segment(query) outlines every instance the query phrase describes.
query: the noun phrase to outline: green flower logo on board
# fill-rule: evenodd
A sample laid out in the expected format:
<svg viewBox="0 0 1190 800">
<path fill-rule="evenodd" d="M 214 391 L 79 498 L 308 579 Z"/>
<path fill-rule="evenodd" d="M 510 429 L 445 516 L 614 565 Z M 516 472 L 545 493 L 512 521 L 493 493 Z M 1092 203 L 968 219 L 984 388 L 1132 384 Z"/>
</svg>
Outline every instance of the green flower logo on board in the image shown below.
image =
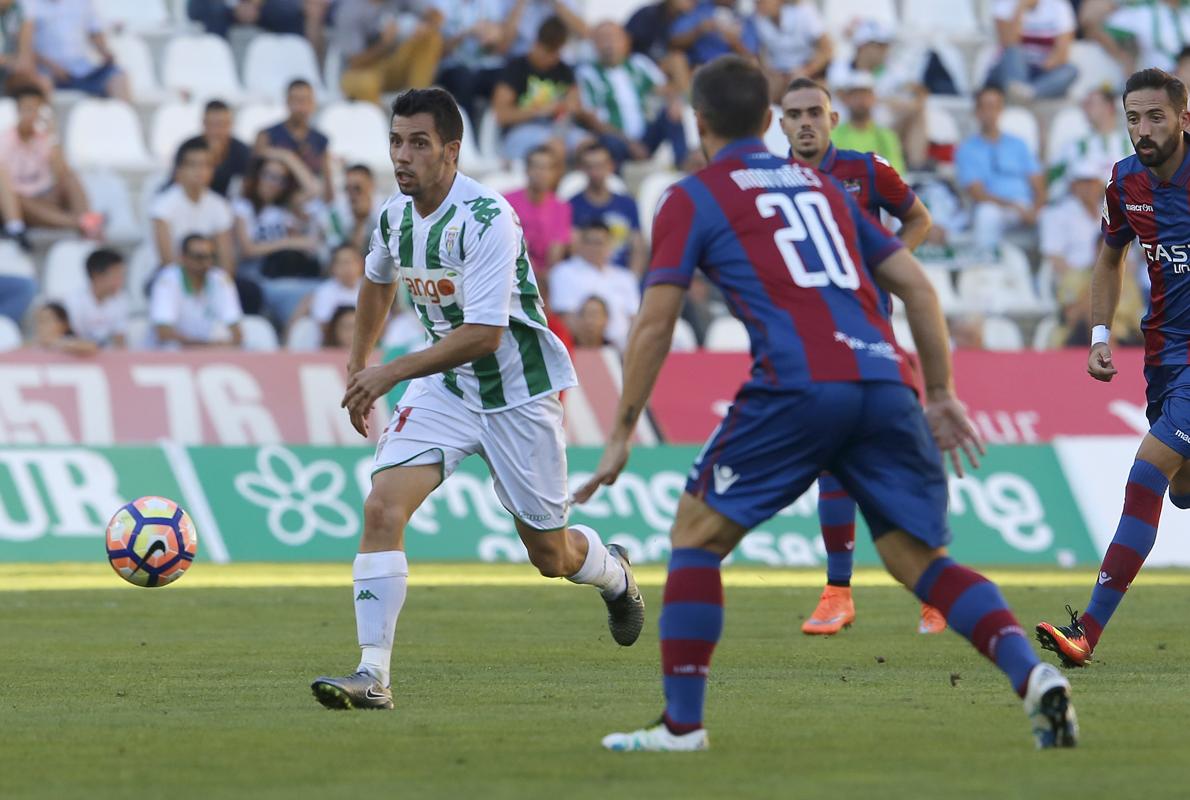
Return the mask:
<svg viewBox="0 0 1190 800">
<path fill-rule="evenodd" d="M 240 473 L 233 482 L 242 498 L 266 510 L 268 530 L 278 541 L 291 546 L 301 546 L 319 533 L 336 538 L 353 537 L 359 531 L 359 521 L 355 511 L 339 498 L 347 482 L 343 468 L 334 461 L 321 458 L 305 466 L 291 450 L 277 446 L 260 447 L 256 457 L 256 472 Z"/>
</svg>

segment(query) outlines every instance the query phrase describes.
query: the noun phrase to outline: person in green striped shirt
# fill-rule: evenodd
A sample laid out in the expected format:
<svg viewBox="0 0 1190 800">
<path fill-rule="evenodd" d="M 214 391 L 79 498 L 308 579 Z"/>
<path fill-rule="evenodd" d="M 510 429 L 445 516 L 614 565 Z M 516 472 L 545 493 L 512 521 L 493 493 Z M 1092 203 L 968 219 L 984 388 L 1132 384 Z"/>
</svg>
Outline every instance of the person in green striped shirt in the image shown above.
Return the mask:
<svg viewBox="0 0 1190 800">
<path fill-rule="evenodd" d="M 393 708 L 389 669 L 396 624 L 405 597 L 408 568 L 402 531 L 409 518 L 467 455 L 478 454 L 489 464 L 497 497 L 511 515 L 530 560 L 544 576 L 597 586 L 606 605 L 612 638 L 621 645 L 634 644 L 644 624 L 643 604 L 623 547 L 604 544 L 592 527 L 568 524 L 569 496 L 561 391 L 578 382 L 564 346 L 549 329 L 516 214 L 501 195 L 456 170 L 464 123 L 454 98 L 442 89 L 410 89 L 394 100 L 389 140 L 398 191 L 385 202 L 366 258 L 343 403 L 356 430 L 366 437 L 375 402 L 400 382 L 411 381 L 377 443 L 371 490 L 364 504 L 364 530 L 353 570 L 357 635 L 363 656 L 355 673 L 342 677 L 319 677 L 310 685 L 317 700 L 329 708 Z M 383 328 L 399 283 L 406 288 L 431 344 L 377 366 L 365 366 Z"/>
<path fill-rule="evenodd" d="M 1093 89 L 1083 101 L 1082 108 L 1091 127 L 1089 132 L 1068 142 L 1051 163 L 1047 171 L 1048 197 L 1059 198 L 1064 196 L 1069 186 L 1071 169 L 1076 165 L 1089 162 L 1113 164 L 1131 155 L 1134 151 L 1127 132 L 1122 125 L 1117 109 L 1118 97 L 1111 88 L 1106 86 Z"/>
</svg>

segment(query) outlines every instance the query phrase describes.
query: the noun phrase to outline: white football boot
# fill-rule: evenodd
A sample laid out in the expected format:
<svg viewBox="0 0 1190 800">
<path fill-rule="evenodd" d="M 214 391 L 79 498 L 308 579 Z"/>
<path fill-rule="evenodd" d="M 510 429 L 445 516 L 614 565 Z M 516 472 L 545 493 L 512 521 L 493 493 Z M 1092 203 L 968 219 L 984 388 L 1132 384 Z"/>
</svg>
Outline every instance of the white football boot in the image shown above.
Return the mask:
<svg viewBox="0 0 1190 800">
<path fill-rule="evenodd" d="M 686 734 L 679 735 L 671 733 L 661 719 L 654 726 L 624 733 L 612 733 L 602 738 L 602 746 L 609 750 L 620 752 L 642 751 L 659 752 L 682 752 L 707 750 L 709 746 L 709 739 L 705 729 L 699 729 Z"/>
<path fill-rule="evenodd" d="M 1034 667 L 1029 676 L 1024 701 L 1024 708 L 1032 726 L 1032 732 L 1038 749 L 1058 747 L 1075 747 L 1079 731 L 1075 711 L 1070 699 L 1070 683 L 1056 667 L 1046 663 L 1041 663 Z"/>
</svg>

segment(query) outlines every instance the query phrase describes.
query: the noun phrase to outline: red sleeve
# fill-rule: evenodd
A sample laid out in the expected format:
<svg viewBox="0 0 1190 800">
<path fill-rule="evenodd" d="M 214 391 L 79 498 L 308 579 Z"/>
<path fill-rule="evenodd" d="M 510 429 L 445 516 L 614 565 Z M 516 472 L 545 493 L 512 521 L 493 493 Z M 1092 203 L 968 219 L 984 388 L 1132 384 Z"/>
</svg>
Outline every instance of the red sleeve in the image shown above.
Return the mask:
<svg viewBox="0 0 1190 800">
<path fill-rule="evenodd" d="M 701 256 L 701 236 L 695 221 L 696 208 L 690 195 L 681 186 L 673 186 L 661 198 L 653 221 L 652 236 L 652 257 L 643 282 L 646 287 L 659 284 L 672 284 L 685 287 L 690 285 Z"/>
<path fill-rule="evenodd" d="M 1135 238 L 1135 233 L 1131 227 L 1124 208 L 1121 183 L 1117 178 L 1115 169 L 1113 166 L 1112 180 L 1107 184 L 1102 212 L 1101 229 L 1105 243 L 1114 248 L 1122 248 Z"/>
<path fill-rule="evenodd" d="M 914 204 L 917 198 L 912 189 L 906 184 L 897 171 L 882 158 L 874 155 L 874 180 L 878 206 L 900 219 Z"/>
</svg>

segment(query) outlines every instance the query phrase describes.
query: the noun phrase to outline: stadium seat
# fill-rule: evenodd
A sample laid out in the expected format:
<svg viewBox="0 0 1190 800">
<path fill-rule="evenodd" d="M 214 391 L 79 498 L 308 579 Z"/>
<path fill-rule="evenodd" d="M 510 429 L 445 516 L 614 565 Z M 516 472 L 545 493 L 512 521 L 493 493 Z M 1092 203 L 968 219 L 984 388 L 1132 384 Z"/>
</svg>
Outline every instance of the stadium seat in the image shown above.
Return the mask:
<svg viewBox="0 0 1190 800">
<path fill-rule="evenodd" d="M 640 215 L 640 227 L 646 241 L 651 241 L 653 219 L 657 205 L 667 189 L 684 176 L 681 172 L 663 171 L 651 174 L 642 181 L 637 193 L 637 202 Z"/>
<path fill-rule="evenodd" d="M 18 325 L 12 320 L 4 316 L 0 316 L 0 352 L 5 352 L 19 349 L 23 344 L 23 339 L 21 331 Z"/>
<path fill-rule="evenodd" d="M 153 115 L 150 132 L 150 150 L 153 156 L 161 166 L 172 167 L 178 146 L 184 141 L 202 132 L 203 106 L 192 103 L 174 103 L 159 105 Z"/>
<path fill-rule="evenodd" d="M 606 20 L 613 20 L 618 21 L 622 24 L 628 20 L 636 10 L 645 5 L 644 0 L 586 0 L 581 3 L 583 19 L 590 25 L 594 25 Z"/>
<path fill-rule="evenodd" d="M 144 235 L 133 207 L 127 183 L 118 173 L 108 169 L 91 169 L 80 172 L 79 175 L 93 210 L 105 215 L 105 237 L 110 240 L 119 241 L 133 241 Z"/>
<path fill-rule="evenodd" d="M 235 137 L 251 147 L 261 131 L 285 120 L 289 113 L 284 105 L 276 104 L 247 104 L 236 111 L 233 124 Z"/>
<path fill-rule="evenodd" d="M 362 102 L 339 102 L 326 107 L 319 116 L 317 125 L 330 140 L 330 152 L 348 163 L 362 162 L 380 172 L 388 172 L 391 168 L 388 146 L 388 122 L 381 110 L 374 104 Z"/>
<path fill-rule="evenodd" d="M 181 36 L 171 39 L 166 45 L 162 67 L 162 80 L 165 88 L 181 95 L 184 100 L 200 102 L 215 98 L 237 105 L 243 100 L 243 90 L 237 77 L 233 54 L 226 40 L 211 34 Z"/>
<path fill-rule="evenodd" d="M 1036 118 L 1030 110 L 1022 107 L 1010 106 L 1005 109 L 1000 119 L 1000 128 L 1002 132 L 1011 134 L 1023 139 L 1033 154 L 1040 157 L 1040 139 L 1039 126 Z"/>
<path fill-rule="evenodd" d="M 1040 305 L 1044 308 L 1057 308 L 1056 291 L 1053 263 L 1049 258 L 1043 257 L 1038 268 L 1035 280 L 1037 296 Z"/>
<path fill-rule="evenodd" d="M 64 239 L 56 242 L 51 246 L 46 256 L 43 280 L 41 288 L 44 295 L 51 298 L 61 299 L 87 284 L 85 262 L 87 258 L 98 246 L 93 242 L 73 239 Z"/>
<path fill-rule="evenodd" d="M 1046 164 L 1052 164 L 1062 157 L 1067 147 L 1074 141 L 1090 133 L 1092 129 L 1090 123 L 1081 108 L 1077 106 L 1067 106 L 1058 111 L 1050 122 L 1047 133 L 1047 138 L 1045 152 L 1045 160 Z"/>
<path fill-rule="evenodd" d="M 501 132 L 493 110 L 489 106 L 481 119 L 478 132 L 478 145 L 480 153 L 487 161 L 505 164 L 501 144 Z"/>
<path fill-rule="evenodd" d="M 588 182 L 585 173 L 576 170 L 565 174 L 560 181 L 555 193 L 560 199 L 569 200 L 585 190 Z M 614 193 L 625 194 L 629 193 L 627 185 L 620 176 L 613 174 L 608 178 L 608 186 Z"/>
<path fill-rule="evenodd" d="M 927 104 L 926 115 L 927 136 L 930 142 L 941 144 L 950 144 L 957 145 L 962 139 L 960 127 L 953 114 L 935 104 L 932 98 Z"/>
<path fill-rule="evenodd" d="M 1119 65 L 1098 43 L 1085 40 L 1076 40 L 1070 46 L 1070 62 L 1079 69 L 1078 76 L 1068 91 L 1068 98 L 1080 99 L 1093 89 L 1106 84 L 1117 90 L 1122 89 L 1126 77 Z"/>
<path fill-rule="evenodd" d="M 951 76 L 959 93 L 957 96 L 945 95 L 931 95 L 930 102 L 943 102 L 947 107 L 960 104 L 968 106 L 972 103 L 971 92 L 972 81 L 965 51 L 953 42 L 942 39 L 934 39 L 928 43 Z"/>
<path fill-rule="evenodd" d="M 1011 318 L 1000 316 L 992 316 L 984 319 L 983 332 L 983 338 L 984 348 L 991 351 L 1017 351 L 1024 348 L 1024 339 L 1019 326 Z"/>
<path fill-rule="evenodd" d="M 505 170 L 487 174 L 483 180 L 484 185 L 497 192 L 505 195 L 526 187 L 527 179 L 524 173 Z"/>
<path fill-rule="evenodd" d="M 973 87 L 981 87 L 985 85 L 991 70 L 999 56 L 1000 52 L 999 46 L 992 42 L 987 42 L 975 52 L 970 74 Z"/>
<path fill-rule="evenodd" d="M 972 2 L 955 2 L 955 0 L 903 0 L 902 17 L 913 30 L 914 35 L 937 34 L 951 39 L 967 41 L 979 38 L 982 34 Z"/>
<path fill-rule="evenodd" d="M 32 278 L 37 279 L 36 270 L 32 261 L 20 248 L 16 243 L 8 240 L 0 240 L 0 275 Z"/>
<path fill-rule="evenodd" d="M 926 266 L 924 270 L 936 292 L 944 314 L 950 314 L 958 312 L 962 306 L 952 280 L 950 271 L 946 268 Z"/>
<path fill-rule="evenodd" d="M 279 350 L 278 336 L 271 323 L 263 317 L 256 315 L 245 315 L 240 322 L 243 339 L 243 349 L 250 351 L 270 352 Z"/>
<path fill-rule="evenodd" d="M 129 260 L 126 284 L 130 310 L 134 312 L 144 311 L 147 307 L 148 300 L 146 290 L 146 286 L 158 267 L 158 261 L 154 246 L 150 242 L 146 242 L 134 250 Z"/>
<path fill-rule="evenodd" d="M 891 319 L 891 324 L 896 341 L 899 346 L 906 351 L 912 353 L 916 353 L 916 348 L 909 325 L 907 318 L 903 313 L 894 313 Z"/>
<path fill-rule="evenodd" d="M 165 0 L 103 0 L 93 5 L 103 23 L 115 31 L 149 32 L 160 33 L 170 30 L 173 25 Z"/>
<path fill-rule="evenodd" d="M 679 317 L 676 322 L 671 343 L 671 351 L 676 352 L 692 352 L 698 349 L 697 336 L 691 324 L 686 320 Z"/>
<path fill-rule="evenodd" d="M 325 94 L 315 53 L 311 44 L 303 37 L 293 34 L 260 34 L 254 35 L 248 46 L 244 57 L 243 72 L 245 88 L 248 93 L 263 101 L 271 103 L 283 102 L 288 84 L 294 79 L 301 78 L 310 82 L 319 98 Z"/>
<path fill-rule="evenodd" d="M 131 350 L 144 350 L 150 347 L 150 323 L 146 316 L 136 314 L 128 318 L 125 337 L 127 348 Z"/>
<path fill-rule="evenodd" d="M 824 15 L 827 28 L 840 37 L 858 20 L 875 20 L 883 23 L 895 32 L 899 27 L 899 20 L 894 0 L 828 0 L 824 5 Z"/>
<path fill-rule="evenodd" d="M 764 144 L 769 151 L 775 155 L 784 158 L 788 156 L 790 148 L 788 140 L 780 125 L 780 121 L 783 113 L 781 107 L 774 104 L 771 108 L 772 114 L 770 124 L 763 137 Z"/>
<path fill-rule="evenodd" d="M 718 352 L 748 352 L 750 348 L 750 339 L 746 328 L 742 322 L 731 316 L 723 316 L 712 321 L 707 330 L 704 345 L 707 350 Z"/>
<path fill-rule="evenodd" d="M 139 118 L 132 107 L 120 100 L 88 98 L 79 101 L 72 109 L 67 123 L 64 142 L 64 151 L 68 162 L 78 169 L 101 167 L 134 172 L 146 171 L 152 167 L 152 160 L 145 146 L 144 135 Z"/>
<path fill-rule="evenodd" d="M 120 35 L 108 37 L 108 42 L 117 63 L 128 76 L 133 100 L 142 105 L 151 105 L 161 102 L 166 96 L 158 80 L 156 68 L 149 46 L 141 36 L 135 34 L 127 33 Z"/>
<path fill-rule="evenodd" d="M 317 321 L 310 317 L 306 316 L 295 321 L 288 332 L 285 345 L 287 350 L 302 352 L 316 351 L 321 348 L 323 337 L 323 330 Z"/>
<path fill-rule="evenodd" d="M 1034 331 L 1032 341 L 1032 349 L 1039 351 L 1053 349 L 1051 341 L 1059 325 L 1059 321 L 1057 317 L 1053 315 L 1049 315 L 1039 321 Z"/>
<path fill-rule="evenodd" d="M 463 125 L 463 136 L 460 147 L 459 160 L 460 169 L 469 176 L 479 179 L 485 175 L 500 170 L 500 163 L 498 159 L 490 158 L 480 150 L 477 137 L 469 117 L 460 106 L 459 110 Z"/>
<path fill-rule="evenodd" d="M 1032 288 L 1030 275 L 1021 275 L 1010 263 L 1003 262 L 997 265 L 973 267 L 963 270 L 958 276 L 958 294 L 964 310 L 998 314 L 1036 311 L 1039 305 Z"/>
</svg>

